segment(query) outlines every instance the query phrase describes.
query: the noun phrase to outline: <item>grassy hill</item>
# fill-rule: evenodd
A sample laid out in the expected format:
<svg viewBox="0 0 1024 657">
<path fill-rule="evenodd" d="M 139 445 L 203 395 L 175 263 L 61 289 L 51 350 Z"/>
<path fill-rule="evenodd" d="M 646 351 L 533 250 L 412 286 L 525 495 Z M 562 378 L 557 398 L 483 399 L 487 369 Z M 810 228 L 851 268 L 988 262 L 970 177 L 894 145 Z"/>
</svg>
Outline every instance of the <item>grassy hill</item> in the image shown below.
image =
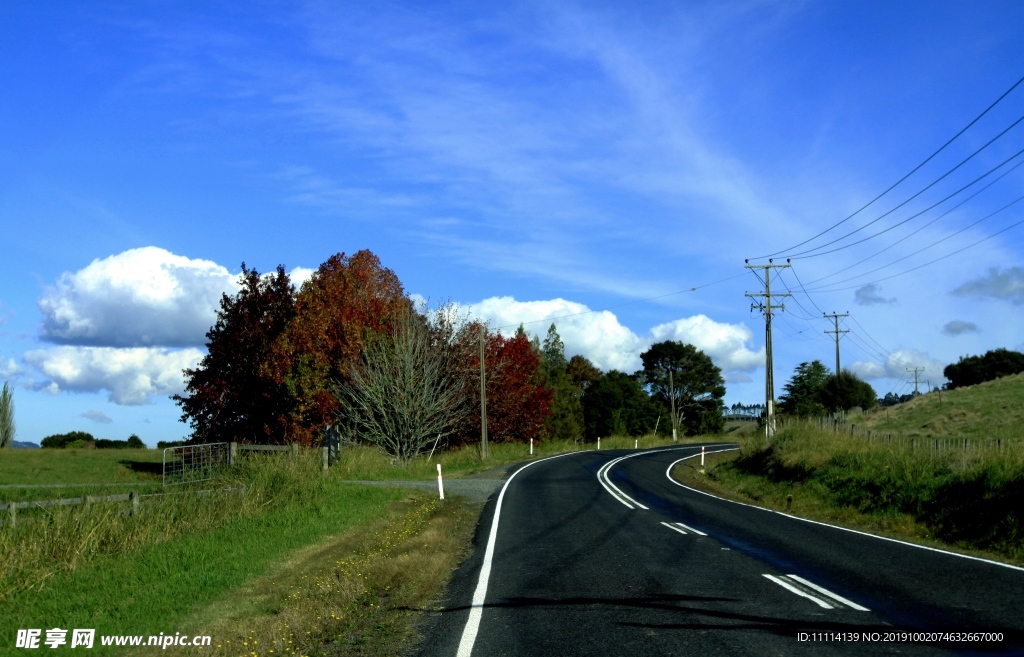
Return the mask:
<svg viewBox="0 0 1024 657">
<path fill-rule="evenodd" d="M 859 423 L 864 428 L 879 432 L 889 432 L 910 437 L 983 439 L 992 438 L 1015 439 L 1024 437 L 1024 374 L 1018 374 L 976 385 L 949 391 L 936 391 L 916 397 L 910 401 L 865 416 Z"/>
</svg>

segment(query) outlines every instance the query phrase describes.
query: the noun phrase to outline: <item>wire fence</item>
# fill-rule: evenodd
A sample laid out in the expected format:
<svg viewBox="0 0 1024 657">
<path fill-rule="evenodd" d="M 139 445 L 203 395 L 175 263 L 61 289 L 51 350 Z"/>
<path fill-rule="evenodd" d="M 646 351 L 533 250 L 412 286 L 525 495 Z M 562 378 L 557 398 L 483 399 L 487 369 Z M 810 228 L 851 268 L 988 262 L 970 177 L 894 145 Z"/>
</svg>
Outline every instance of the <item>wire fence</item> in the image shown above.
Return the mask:
<svg viewBox="0 0 1024 657">
<path fill-rule="evenodd" d="M 901 435 L 897 433 L 874 431 L 848 421 L 844 413 L 834 416 L 818 417 L 810 423 L 822 430 L 830 430 L 838 434 L 846 434 L 852 437 L 860 438 L 871 444 L 880 444 L 904 448 L 914 452 L 920 451 L 938 455 L 954 451 L 966 453 L 997 452 L 1005 452 L 1009 445 L 1021 443 L 1020 439 L 991 438 L 979 439 L 954 437 L 944 438 Z M 793 424 L 795 420 L 785 420 L 784 424 Z"/>
</svg>

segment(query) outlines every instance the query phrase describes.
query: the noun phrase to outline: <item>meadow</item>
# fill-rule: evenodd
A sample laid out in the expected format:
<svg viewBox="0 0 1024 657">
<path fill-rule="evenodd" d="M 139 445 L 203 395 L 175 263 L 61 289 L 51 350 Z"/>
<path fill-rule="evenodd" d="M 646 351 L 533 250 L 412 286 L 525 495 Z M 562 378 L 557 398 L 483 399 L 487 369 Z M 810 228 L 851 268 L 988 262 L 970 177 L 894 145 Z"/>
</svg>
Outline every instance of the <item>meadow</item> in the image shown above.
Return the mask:
<svg viewBox="0 0 1024 657">
<path fill-rule="evenodd" d="M 18 524 L 0 529 L 0 645 L 12 645 L 18 628 L 84 628 L 111 635 L 208 634 L 215 640 L 212 648 L 195 651 L 222 655 L 339 654 L 393 655 L 415 640 L 416 610 L 431 608 L 468 548 L 482 505 L 450 497 L 442 503 L 433 495 L 397 488 L 354 485 L 348 480 L 427 479 L 436 477 L 436 463 L 441 462 L 446 477 L 461 476 L 530 459 L 529 445 L 494 443 L 485 462 L 475 446 L 421 456 L 402 469 L 380 451 L 365 447 L 345 447 L 326 476 L 314 451 L 293 455 L 249 455 L 213 481 L 173 488 L 174 495 L 143 498 L 138 515 L 130 515 L 126 503 L 57 507 L 19 511 Z M 105 482 L 114 493 L 132 489 L 159 491 L 159 450 L 19 450 L 8 452 L 0 470 L 0 483 L 72 484 L 58 488 L 0 489 L 3 500 L 46 499 L 78 491 L 95 494 L 106 488 L 85 486 Z M 537 443 L 532 458 L 596 447 L 594 443 Z M 633 448 L 634 438 L 603 438 L 602 449 Z M 639 438 L 641 448 L 670 443 L 664 436 Z M 196 489 L 233 489 L 199 497 Z M 117 654 L 119 648 L 96 646 L 96 653 Z M 121 653 L 147 654 L 144 648 L 120 648 Z"/>
</svg>

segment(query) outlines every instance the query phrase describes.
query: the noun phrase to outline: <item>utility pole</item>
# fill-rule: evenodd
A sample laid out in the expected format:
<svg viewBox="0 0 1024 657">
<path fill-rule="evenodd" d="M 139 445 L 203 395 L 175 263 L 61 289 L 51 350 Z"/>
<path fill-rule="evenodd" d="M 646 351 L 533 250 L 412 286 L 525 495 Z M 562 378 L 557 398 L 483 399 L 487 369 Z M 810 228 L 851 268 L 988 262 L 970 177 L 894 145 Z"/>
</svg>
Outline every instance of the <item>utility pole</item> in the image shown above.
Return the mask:
<svg viewBox="0 0 1024 657">
<path fill-rule="evenodd" d="M 670 397 L 672 428 L 672 434 L 673 442 L 677 442 L 677 419 L 675 407 L 674 382 L 673 381 L 673 371 L 669 369 Z"/>
<path fill-rule="evenodd" d="M 925 371 L 925 368 L 906 368 L 906 372 L 913 372 L 915 380 L 915 389 L 914 396 L 919 396 L 918 385 L 919 382 L 918 377 L 919 373 Z"/>
<path fill-rule="evenodd" d="M 841 315 L 834 312 L 832 315 L 824 314 L 824 317 L 828 318 L 832 318 L 835 324 L 835 331 L 825 331 L 826 334 L 835 334 L 836 363 L 835 372 L 837 379 L 840 372 L 840 351 L 839 342 L 842 333 L 848 333 L 848 330 L 844 330 L 840 331 L 838 327 L 838 319 L 841 317 L 848 317 L 849 313 L 847 312 Z"/>
<path fill-rule="evenodd" d="M 485 327 L 481 323 L 480 330 L 480 385 L 481 407 L 481 459 L 488 459 L 487 415 L 486 387 L 485 366 Z"/>
<path fill-rule="evenodd" d="M 751 310 L 758 309 L 763 312 L 766 323 L 766 413 L 765 433 L 766 440 L 770 441 L 775 435 L 774 392 L 773 363 L 771 322 L 774 309 L 784 310 L 784 304 L 772 305 L 772 296 L 781 297 L 793 296 L 788 293 L 777 293 L 773 295 L 770 290 L 770 270 L 777 268 L 789 268 L 790 264 L 776 264 L 770 259 L 767 265 L 754 265 L 745 260 L 745 268 L 752 269 L 764 269 L 765 292 L 761 293 L 745 293 L 745 296 L 753 298 L 758 297 L 763 298 L 764 302 L 751 303 Z"/>
</svg>

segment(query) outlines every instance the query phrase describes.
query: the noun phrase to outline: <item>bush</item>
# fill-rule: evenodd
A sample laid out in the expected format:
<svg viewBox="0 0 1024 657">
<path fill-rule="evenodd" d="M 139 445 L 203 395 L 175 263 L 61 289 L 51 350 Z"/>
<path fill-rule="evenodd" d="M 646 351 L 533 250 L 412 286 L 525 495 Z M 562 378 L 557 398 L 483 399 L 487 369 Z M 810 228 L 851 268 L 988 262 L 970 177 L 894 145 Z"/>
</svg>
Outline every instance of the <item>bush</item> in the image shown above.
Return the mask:
<svg viewBox="0 0 1024 657">
<path fill-rule="evenodd" d="M 943 372 L 944 376 L 950 381 L 948 388 L 953 389 L 966 386 L 974 385 L 1006 376 L 1024 372 L 1024 354 L 1001 348 L 986 352 L 983 356 L 971 356 L 961 357 L 957 363 L 948 365 Z"/>
<path fill-rule="evenodd" d="M 73 431 L 65 434 L 55 434 L 44 438 L 40 443 L 41 448 L 58 448 L 81 447 L 87 442 L 91 442 L 95 440 L 93 436 L 87 432 L 77 431 Z"/>
</svg>

